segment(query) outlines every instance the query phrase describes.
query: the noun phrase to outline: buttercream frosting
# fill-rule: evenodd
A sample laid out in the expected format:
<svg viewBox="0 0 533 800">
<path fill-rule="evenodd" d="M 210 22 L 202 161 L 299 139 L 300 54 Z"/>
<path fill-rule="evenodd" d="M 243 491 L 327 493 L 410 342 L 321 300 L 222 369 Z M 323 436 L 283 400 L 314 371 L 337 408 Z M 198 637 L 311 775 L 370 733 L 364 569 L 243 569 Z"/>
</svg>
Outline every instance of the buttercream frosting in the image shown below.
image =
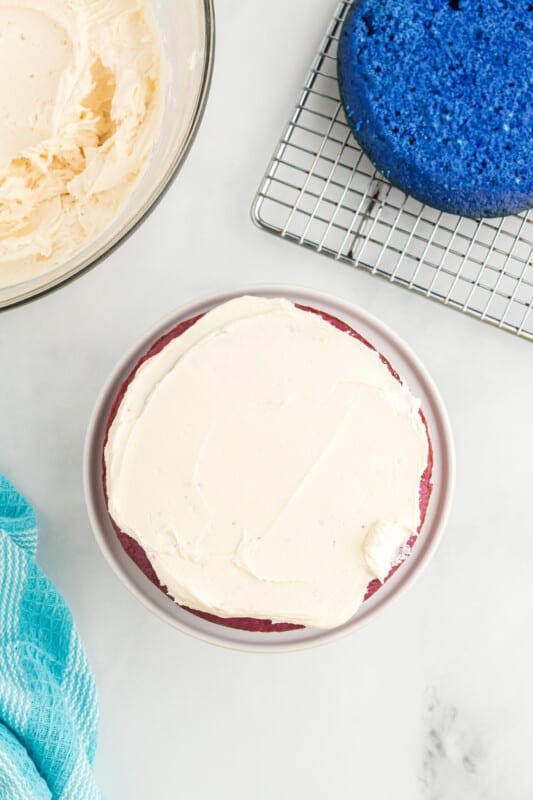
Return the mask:
<svg viewBox="0 0 533 800">
<path fill-rule="evenodd" d="M 103 230 L 116 215 L 145 166 L 159 127 L 162 104 L 162 58 L 160 44 L 150 6 L 140 0 L 11 0 L 0 7 L 0 286 L 26 279 L 58 264 Z"/>
<path fill-rule="evenodd" d="M 109 512 L 119 528 L 136 540 L 144 549 L 160 581 L 179 604 L 226 617 L 250 617 L 327 628 L 343 624 L 355 613 L 372 578 L 385 579 L 403 544 L 416 532 L 420 524 L 419 487 L 428 459 L 428 439 L 417 401 L 406 385 L 393 376 L 376 351 L 312 313 L 299 309 L 286 300 L 242 296 L 216 307 L 138 368 L 124 395 L 110 427 L 105 448 L 106 485 Z"/>
</svg>

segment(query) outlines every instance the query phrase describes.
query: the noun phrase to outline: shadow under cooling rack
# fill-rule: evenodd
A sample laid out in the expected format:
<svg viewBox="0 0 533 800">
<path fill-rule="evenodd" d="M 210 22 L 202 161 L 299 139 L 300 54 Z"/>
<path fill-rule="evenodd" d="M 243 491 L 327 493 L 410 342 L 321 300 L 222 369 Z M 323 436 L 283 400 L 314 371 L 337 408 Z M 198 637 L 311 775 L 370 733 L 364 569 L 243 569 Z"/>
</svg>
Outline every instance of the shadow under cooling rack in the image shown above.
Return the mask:
<svg viewBox="0 0 533 800">
<path fill-rule="evenodd" d="M 533 212 L 497 219 L 472 220 L 443 213 L 424 205 L 391 186 L 374 168 L 360 150 L 347 125 L 339 95 L 336 71 L 336 56 L 339 33 L 351 2 L 341 2 L 336 12 L 307 80 L 294 113 L 279 144 L 258 192 L 253 207 L 253 219 L 261 228 L 301 245 L 386 278 L 390 281 L 488 322 L 533 342 Z"/>
</svg>

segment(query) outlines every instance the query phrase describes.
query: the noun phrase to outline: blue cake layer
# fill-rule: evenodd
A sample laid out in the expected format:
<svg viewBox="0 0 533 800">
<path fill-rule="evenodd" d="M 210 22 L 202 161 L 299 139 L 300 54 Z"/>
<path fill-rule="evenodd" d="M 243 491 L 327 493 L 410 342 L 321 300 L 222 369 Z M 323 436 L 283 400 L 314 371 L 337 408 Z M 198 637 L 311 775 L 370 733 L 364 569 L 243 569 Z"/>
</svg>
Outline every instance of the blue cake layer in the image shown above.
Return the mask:
<svg viewBox="0 0 533 800">
<path fill-rule="evenodd" d="M 372 162 L 390 182 L 425 203 L 445 211 L 471 217 L 501 216 L 518 212 L 533 206 L 533 0 L 356 0 L 346 18 L 339 42 L 338 65 L 342 101 L 353 133 Z"/>
</svg>

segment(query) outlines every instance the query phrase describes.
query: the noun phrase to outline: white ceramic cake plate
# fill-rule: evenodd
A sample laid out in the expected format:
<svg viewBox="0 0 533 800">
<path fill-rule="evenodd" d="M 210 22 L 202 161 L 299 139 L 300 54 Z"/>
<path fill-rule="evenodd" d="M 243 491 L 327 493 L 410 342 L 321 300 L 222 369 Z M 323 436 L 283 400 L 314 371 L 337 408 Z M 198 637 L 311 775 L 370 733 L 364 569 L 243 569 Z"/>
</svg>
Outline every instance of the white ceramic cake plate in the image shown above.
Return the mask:
<svg viewBox="0 0 533 800">
<path fill-rule="evenodd" d="M 87 432 L 84 459 L 84 483 L 89 516 L 99 546 L 114 571 L 128 588 L 143 604 L 171 626 L 208 643 L 244 651 L 279 652 L 302 649 L 328 642 L 358 630 L 403 594 L 421 572 L 434 554 L 446 526 L 454 488 L 455 463 L 453 442 L 447 413 L 435 384 L 412 350 L 384 324 L 363 310 L 340 299 L 314 290 L 282 285 L 266 285 L 217 293 L 183 305 L 145 334 L 119 362 L 105 384 L 97 401 Z M 174 328 L 180 322 L 202 313 L 221 303 L 244 294 L 252 294 L 268 297 L 285 297 L 294 302 L 315 307 L 343 320 L 371 342 L 390 362 L 420 400 L 428 425 L 434 451 L 433 490 L 424 525 L 411 555 L 392 577 L 343 625 L 331 630 L 307 628 L 281 633 L 251 633 L 211 623 L 184 610 L 151 583 L 124 551 L 116 535 L 107 511 L 102 480 L 102 452 L 107 421 L 114 400 L 121 385 L 141 357 L 160 336 Z"/>
</svg>

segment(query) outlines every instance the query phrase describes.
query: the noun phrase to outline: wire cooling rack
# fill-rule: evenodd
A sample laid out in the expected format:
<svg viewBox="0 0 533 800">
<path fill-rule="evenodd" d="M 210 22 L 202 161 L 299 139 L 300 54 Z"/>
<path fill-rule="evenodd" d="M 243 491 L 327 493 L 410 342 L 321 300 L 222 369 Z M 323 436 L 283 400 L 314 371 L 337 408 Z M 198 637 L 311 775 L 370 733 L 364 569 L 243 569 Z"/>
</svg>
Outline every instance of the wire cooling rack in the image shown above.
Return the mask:
<svg viewBox="0 0 533 800">
<path fill-rule="evenodd" d="M 280 142 L 257 194 L 252 211 L 254 221 L 261 227 L 288 240 L 370 272 L 533 342 L 533 212 L 499 219 L 472 220 L 443 213 L 422 204 L 393 187 L 378 173 L 360 150 L 347 125 L 339 95 L 336 71 L 336 57 L 339 33 L 353 0 L 344 0 L 338 7 L 304 87 L 295 111 Z"/>
</svg>

